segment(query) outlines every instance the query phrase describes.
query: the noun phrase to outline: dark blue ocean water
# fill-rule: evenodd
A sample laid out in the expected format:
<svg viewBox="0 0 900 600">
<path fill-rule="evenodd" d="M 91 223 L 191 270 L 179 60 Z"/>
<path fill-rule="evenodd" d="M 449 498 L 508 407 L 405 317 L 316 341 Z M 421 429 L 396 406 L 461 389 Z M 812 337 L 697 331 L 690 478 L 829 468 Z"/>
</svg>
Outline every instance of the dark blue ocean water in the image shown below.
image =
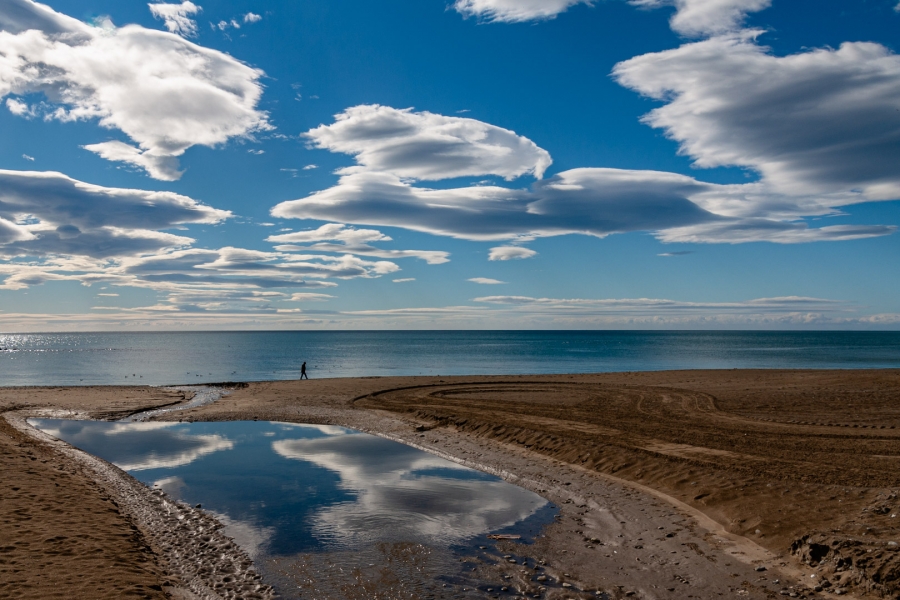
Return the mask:
<svg viewBox="0 0 900 600">
<path fill-rule="evenodd" d="M 159 385 L 213 382 L 297 379 L 301 362 L 307 361 L 310 377 L 422 375 L 576 373 L 706 368 L 900 368 L 900 332 L 628 332 L 464 331 L 292 332 L 209 332 L 0 334 L 0 386 L 33 385 L 145 384 Z"/>
</svg>

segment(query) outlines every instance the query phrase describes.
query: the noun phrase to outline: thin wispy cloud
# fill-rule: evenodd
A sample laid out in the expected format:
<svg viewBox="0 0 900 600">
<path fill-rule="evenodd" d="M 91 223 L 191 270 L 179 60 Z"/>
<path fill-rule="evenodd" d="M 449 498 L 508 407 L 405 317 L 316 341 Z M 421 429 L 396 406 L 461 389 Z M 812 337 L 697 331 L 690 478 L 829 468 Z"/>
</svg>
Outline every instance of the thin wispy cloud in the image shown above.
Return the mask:
<svg viewBox="0 0 900 600">
<path fill-rule="evenodd" d="M 503 261 L 524 259 L 534 257 L 538 253 L 535 251 L 527 248 L 516 246 L 498 246 L 490 249 L 489 256 L 489 261 Z"/>
<path fill-rule="evenodd" d="M 485 285 L 492 285 L 505 284 L 506 282 L 490 278 L 481 277 L 469 278 L 468 281 L 478 284 Z"/>
<path fill-rule="evenodd" d="M 417 258 L 425 261 L 429 264 L 442 264 L 449 261 L 449 253 L 444 251 L 382 249 L 371 245 L 374 242 L 390 242 L 391 238 L 376 230 L 357 229 L 340 224 L 326 224 L 315 230 L 286 233 L 268 237 L 266 241 L 278 244 L 275 249 L 282 252 L 314 252 L 347 253 L 354 255 L 393 259 L 410 258 Z"/>
<path fill-rule="evenodd" d="M 490 22 L 513 23 L 551 19 L 564 12 L 573 6 L 580 4 L 592 5 L 594 0 L 457 0 L 452 7 L 465 17 L 473 17 Z"/>
<path fill-rule="evenodd" d="M 310 302 L 308 301 L 317 302 L 323 302 L 336 298 L 332 295 L 319 293 L 310 293 L 303 292 L 299 293 L 293 293 L 290 298 L 291 301 Z"/>
<path fill-rule="evenodd" d="M 190 17 L 202 11 L 200 7 L 189 1 L 185 1 L 180 4 L 162 3 L 152 3 L 148 5 L 151 12 L 155 18 L 163 20 L 166 27 L 170 32 L 186 37 L 197 37 L 197 23 Z"/>
<path fill-rule="evenodd" d="M 762 298 L 738 302 L 690 302 L 665 299 L 640 298 L 632 299 L 583 299 L 536 298 L 525 296 L 487 296 L 473 299 L 474 302 L 511 307 L 526 308 L 531 312 L 540 311 L 550 311 L 556 313 L 625 314 L 658 315 L 668 313 L 743 314 L 768 314 L 829 313 L 845 311 L 852 308 L 848 303 L 826 299 L 807 297 L 786 297 Z"/>
</svg>

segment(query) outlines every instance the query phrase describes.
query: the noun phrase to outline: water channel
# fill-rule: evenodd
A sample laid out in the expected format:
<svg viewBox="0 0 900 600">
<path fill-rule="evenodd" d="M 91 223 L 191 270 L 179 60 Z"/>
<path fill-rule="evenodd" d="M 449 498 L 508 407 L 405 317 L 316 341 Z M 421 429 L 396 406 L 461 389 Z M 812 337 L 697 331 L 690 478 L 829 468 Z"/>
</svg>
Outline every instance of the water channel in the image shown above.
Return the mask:
<svg viewBox="0 0 900 600">
<path fill-rule="evenodd" d="M 427 597 L 483 597 L 486 582 L 475 580 L 465 557 L 493 546 L 487 534 L 520 534 L 525 542 L 556 516 L 557 508 L 530 491 L 405 445 L 341 427 L 257 421 L 211 422 L 116 422 L 30 418 L 32 426 L 116 465 L 146 484 L 211 513 L 224 524 L 224 531 L 249 553 L 262 575 L 284 598 Z"/>
</svg>

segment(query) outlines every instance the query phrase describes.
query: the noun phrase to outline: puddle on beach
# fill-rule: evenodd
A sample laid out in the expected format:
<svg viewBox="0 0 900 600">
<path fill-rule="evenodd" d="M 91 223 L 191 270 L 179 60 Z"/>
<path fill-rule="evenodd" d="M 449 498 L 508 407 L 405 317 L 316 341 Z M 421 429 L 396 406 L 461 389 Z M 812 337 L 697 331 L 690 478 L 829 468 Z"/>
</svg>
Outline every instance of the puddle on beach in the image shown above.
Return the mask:
<svg viewBox="0 0 900 600">
<path fill-rule="evenodd" d="M 341 427 L 250 421 L 202 423 L 150 422 L 131 423 L 48 419 L 29 419 L 30 424 L 85 451 L 112 462 L 141 481 L 191 505 L 199 504 L 225 524 L 224 531 L 250 554 L 262 576 L 285 598 L 374 598 L 483 597 L 486 587 L 497 588 L 498 582 L 477 581 L 468 560 L 479 546 L 493 547 L 487 533 L 517 533 L 526 542 L 555 517 L 556 508 L 532 492 L 402 444 Z"/>
</svg>

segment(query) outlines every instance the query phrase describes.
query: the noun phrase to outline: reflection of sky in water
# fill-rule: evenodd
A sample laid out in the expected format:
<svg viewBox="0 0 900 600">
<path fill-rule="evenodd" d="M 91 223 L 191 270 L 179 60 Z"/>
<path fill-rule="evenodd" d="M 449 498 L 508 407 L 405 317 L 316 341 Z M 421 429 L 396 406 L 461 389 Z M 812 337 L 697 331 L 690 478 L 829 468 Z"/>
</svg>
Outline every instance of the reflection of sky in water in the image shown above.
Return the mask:
<svg viewBox="0 0 900 600">
<path fill-rule="evenodd" d="M 351 549 L 378 542 L 408 541 L 445 546 L 512 525 L 531 515 L 546 504 L 541 497 L 492 476 L 463 467 L 402 444 L 337 427 L 263 422 L 175 423 L 123 423 L 34 419 L 29 422 L 46 432 L 130 471 L 135 477 L 189 503 L 200 504 L 224 523 L 226 532 L 254 556 L 287 555 L 320 550 Z"/>
<path fill-rule="evenodd" d="M 542 498 L 492 476 L 468 469 L 411 447 L 366 434 L 355 433 L 316 439 L 280 440 L 273 443 L 274 451 L 284 457 L 317 465 L 340 475 L 339 488 L 355 494 L 354 500 L 322 508 L 313 518 L 313 531 L 317 538 L 351 545 L 363 542 L 414 540 L 452 544 L 479 534 L 506 527 L 528 516 L 546 503 Z"/>
<path fill-rule="evenodd" d="M 128 472 L 180 467 L 191 464 L 201 457 L 220 451 L 233 449 L 234 443 L 217 433 L 190 433 L 182 424 L 157 422 L 139 423 L 121 423 L 44 419 L 32 419 L 32 423 L 40 429 L 75 446 L 109 461 Z"/>
</svg>

